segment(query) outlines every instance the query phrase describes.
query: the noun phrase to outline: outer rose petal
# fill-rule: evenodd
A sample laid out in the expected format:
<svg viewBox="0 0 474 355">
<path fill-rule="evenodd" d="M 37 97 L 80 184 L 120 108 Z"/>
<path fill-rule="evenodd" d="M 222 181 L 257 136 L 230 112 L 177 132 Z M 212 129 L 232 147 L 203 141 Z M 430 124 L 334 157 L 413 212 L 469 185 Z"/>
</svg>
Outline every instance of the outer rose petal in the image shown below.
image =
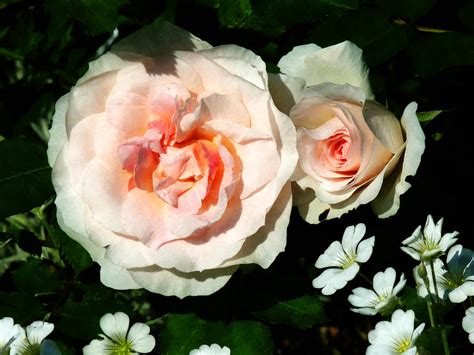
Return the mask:
<svg viewBox="0 0 474 355">
<path fill-rule="evenodd" d="M 421 161 L 421 157 L 425 148 L 425 136 L 416 115 L 417 104 L 413 101 L 405 109 L 401 119 L 401 123 L 406 135 L 406 146 L 402 164 L 385 182 L 379 195 L 372 203 L 372 207 L 379 217 L 384 218 L 394 215 L 398 210 L 400 206 L 400 196 L 410 188 L 411 184 L 406 181 L 407 177 L 415 175 Z"/>
<path fill-rule="evenodd" d="M 277 108 L 286 114 L 289 114 L 290 110 L 296 103 L 298 101 L 305 86 L 305 81 L 301 78 L 293 77 L 282 74 L 275 74 L 269 73 L 269 89 L 271 93 L 273 99 Z"/>
<path fill-rule="evenodd" d="M 353 43 L 348 41 L 345 41 L 338 44 L 323 48 L 313 44 L 297 46 L 291 51 L 280 59 L 278 65 L 283 73 L 295 77 L 303 78 L 308 86 L 329 82 L 342 85 L 347 84 L 362 88 L 369 99 L 373 96 L 370 88 L 370 84 L 368 78 L 368 70 L 364 62 L 362 54 L 362 50 Z"/>
<path fill-rule="evenodd" d="M 185 273 L 170 269 L 162 269 L 157 266 L 152 266 L 145 268 L 130 269 L 129 272 L 134 281 L 142 287 L 150 291 L 159 293 L 168 296 L 175 296 L 182 298 L 187 296 L 206 295 L 212 294 L 224 286 L 231 277 L 233 273 L 237 270 L 238 266 L 232 266 L 224 268 L 205 270 L 201 272 L 193 272 Z"/>
</svg>

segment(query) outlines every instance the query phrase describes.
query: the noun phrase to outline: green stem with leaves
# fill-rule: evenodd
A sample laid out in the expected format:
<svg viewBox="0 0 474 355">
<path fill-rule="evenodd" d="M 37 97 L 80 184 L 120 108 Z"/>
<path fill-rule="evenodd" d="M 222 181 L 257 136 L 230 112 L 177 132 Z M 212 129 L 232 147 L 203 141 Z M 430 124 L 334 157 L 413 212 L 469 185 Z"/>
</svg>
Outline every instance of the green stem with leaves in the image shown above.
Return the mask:
<svg viewBox="0 0 474 355">
<path fill-rule="evenodd" d="M 430 260 L 430 270 L 433 284 L 434 292 L 436 297 L 434 298 L 431 291 L 429 283 L 429 279 L 430 278 L 426 277 L 427 285 L 427 289 L 429 294 L 432 301 L 434 300 L 434 304 L 436 305 L 440 303 L 439 291 L 438 290 L 435 271 L 434 270 L 434 264 L 433 260 Z M 443 345 L 444 353 L 446 355 L 450 355 L 449 345 L 447 339 L 446 328 L 442 316 L 437 315 L 440 323 L 440 327 Z M 433 314 L 431 305 L 428 305 L 429 313 L 431 312 L 430 317 L 430 321 L 432 320 Z M 423 266 L 426 271 L 426 268 L 422 260 Z M 432 321 L 431 325 L 434 327 Z"/>
</svg>

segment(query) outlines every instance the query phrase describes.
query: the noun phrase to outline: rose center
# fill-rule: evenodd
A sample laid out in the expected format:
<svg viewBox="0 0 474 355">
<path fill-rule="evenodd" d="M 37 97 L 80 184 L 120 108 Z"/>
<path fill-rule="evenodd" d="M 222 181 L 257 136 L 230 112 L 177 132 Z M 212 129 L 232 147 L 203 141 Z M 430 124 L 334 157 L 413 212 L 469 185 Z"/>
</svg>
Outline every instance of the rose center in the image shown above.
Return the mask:
<svg viewBox="0 0 474 355">
<path fill-rule="evenodd" d="M 195 105 L 189 103 L 190 99 L 184 103 L 177 100 L 171 101 L 167 95 L 160 100 L 165 108 L 161 107 L 152 109 L 150 115 L 154 120 L 148 123 L 147 130 L 143 136 L 129 138 L 119 147 L 118 152 L 124 170 L 131 174 L 128 186 L 129 191 L 136 188 L 149 192 L 153 192 L 164 202 L 176 208 L 192 213 L 199 209 L 214 183 L 219 176 L 218 172 L 222 165 L 216 144 L 206 139 L 201 139 L 193 134 L 189 134 L 183 139 L 179 130 L 180 121 L 193 110 Z"/>
<path fill-rule="evenodd" d="M 345 132 L 339 132 L 326 140 L 325 145 L 326 156 L 329 162 L 333 167 L 338 168 L 343 167 L 347 163 L 351 148 L 351 139 L 349 135 Z"/>
</svg>

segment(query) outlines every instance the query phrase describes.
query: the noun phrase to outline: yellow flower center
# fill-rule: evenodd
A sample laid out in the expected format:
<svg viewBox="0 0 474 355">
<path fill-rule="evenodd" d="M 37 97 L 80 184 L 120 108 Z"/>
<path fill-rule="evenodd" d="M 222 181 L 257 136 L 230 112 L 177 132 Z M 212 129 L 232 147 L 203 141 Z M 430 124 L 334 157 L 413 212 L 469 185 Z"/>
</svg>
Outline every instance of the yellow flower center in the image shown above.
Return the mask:
<svg viewBox="0 0 474 355">
<path fill-rule="evenodd" d="M 395 350 L 399 353 L 403 353 L 409 349 L 411 345 L 411 339 L 405 338 L 404 339 L 403 338 L 399 344 L 398 342 L 398 345 Z"/>
</svg>

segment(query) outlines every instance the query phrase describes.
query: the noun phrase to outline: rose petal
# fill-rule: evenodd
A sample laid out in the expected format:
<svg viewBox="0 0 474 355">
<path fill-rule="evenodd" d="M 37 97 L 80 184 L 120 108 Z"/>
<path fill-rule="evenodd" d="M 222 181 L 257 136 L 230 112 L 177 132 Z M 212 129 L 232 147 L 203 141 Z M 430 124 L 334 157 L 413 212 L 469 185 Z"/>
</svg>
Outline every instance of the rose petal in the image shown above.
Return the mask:
<svg viewBox="0 0 474 355">
<path fill-rule="evenodd" d="M 353 86 L 362 88 L 368 97 L 373 96 L 370 87 L 370 83 L 368 79 L 368 70 L 363 59 L 363 55 L 362 50 L 353 43 L 348 41 L 346 41 L 325 48 L 321 48 L 314 44 L 303 45 L 294 47 L 293 50 L 281 58 L 278 65 L 283 73 L 297 77 L 304 78 L 308 86 L 329 82 L 342 85 L 349 84 Z"/>
<path fill-rule="evenodd" d="M 236 270 L 238 266 L 233 266 L 225 268 L 206 270 L 202 272 L 197 272 L 185 273 L 173 270 L 162 269 L 156 266 L 139 269 L 131 269 L 130 274 L 135 281 L 144 288 L 152 292 L 156 292 L 168 296 L 176 296 L 180 298 L 197 295 L 208 295 L 214 293 L 225 285 Z"/>
<path fill-rule="evenodd" d="M 269 73 L 269 90 L 277 108 L 285 114 L 289 114 L 290 110 L 299 100 L 301 93 L 304 89 L 305 85 L 304 79 L 300 78 L 293 77 L 282 74 L 275 74 Z"/>
<path fill-rule="evenodd" d="M 406 135 L 406 146 L 401 167 L 401 169 L 394 172 L 385 182 L 377 198 L 372 202 L 372 206 L 375 212 L 380 218 L 384 218 L 392 216 L 398 211 L 400 204 L 400 196 L 410 188 L 411 184 L 406 181 L 407 177 L 415 175 L 421 161 L 421 157 L 425 148 L 425 136 L 416 115 L 417 104 L 413 102 L 406 107 L 401 119 L 401 123 Z"/>
<path fill-rule="evenodd" d="M 69 105 L 66 114 L 66 130 L 69 135 L 73 127 L 82 120 L 88 117 L 105 111 L 107 95 L 112 89 L 116 82 L 117 71 L 111 71 L 99 75 L 81 84 L 79 84 L 72 88 L 68 97 L 69 99 Z"/>
</svg>

